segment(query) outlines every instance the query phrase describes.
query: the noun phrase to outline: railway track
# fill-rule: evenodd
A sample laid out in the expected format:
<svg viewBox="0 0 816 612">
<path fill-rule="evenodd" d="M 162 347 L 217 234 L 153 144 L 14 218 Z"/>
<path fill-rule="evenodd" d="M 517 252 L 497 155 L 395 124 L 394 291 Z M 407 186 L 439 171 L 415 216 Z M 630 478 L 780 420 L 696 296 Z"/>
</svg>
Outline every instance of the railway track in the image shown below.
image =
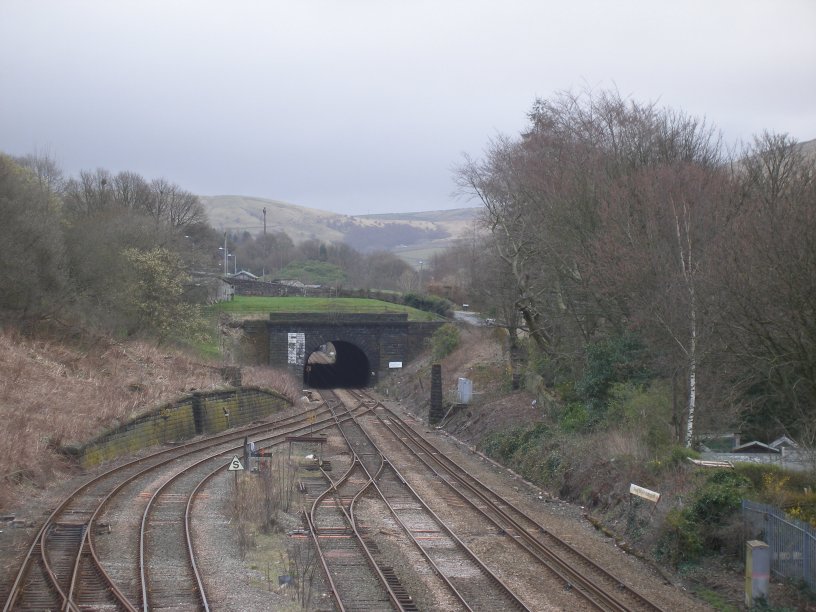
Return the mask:
<svg viewBox="0 0 816 612">
<path fill-rule="evenodd" d="M 203 481 L 195 476 L 182 477 L 194 467 L 211 466 L 205 480 L 225 467 L 224 454 L 241 450 L 245 436 L 257 437 L 273 428 L 277 433 L 265 437 L 269 444 L 281 443 L 287 434 L 333 426 L 336 421 L 324 407 L 309 415 L 300 414 L 260 425 L 251 426 L 153 453 L 115 467 L 89 480 L 64 499 L 45 521 L 23 557 L 17 573 L 8 589 L 3 611 L 18 610 L 78 610 L 96 609 L 127 610 L 148 609 L 151 603 L 146 595 L 155 583 L 157 593 L 165 592 L 157 579 L 150 583 L 150 548 L 153 541 L 163 541 L 162 549 L 187 551 L 187 558 L 183 564 L 185 581 L 176 580 L 170 590 L 179 590 L 177 585 L 184 581 L 184 600 L 195 609 L 208 609 L 200 578 L 196 574 L 193 548 L 189 535 L 189 510 L 193 502 L 192 495 L 171 492 L 175 482 L 186 482 L 186 488 L 197 481 L 196 492 Z M 141 531 L 127 531 L 123 537 L 132 544 L 115 550 L 116 557 L 134 555 L 126 551 L 140 550 L 139 560 L 128 563 L 113 561 L 107 565 L 99 556 L 94 545 L 94 531 L 105 526 L 98 519 L 112 503 L 121 506 L 140 505 L 140 492 L 152 489 L 157 478 L 163 483 L 145 507 Z M 172 535 L 160 532 L 155 525 L 188 524 L 187 530 L 177 530 Z M 169 521 L 164 513 L 183 504 L 188 516 L 174 515 Z M 166 559 L 158 559 L 153 564 L 155 577 L 163 576 Z M 210 469 L 220 461 L 220 468 Z"/>
<path fill-rule="evenodd" d="M 573 591 L 596 609 L 605 610 L 662 610 L 659 606 L 629 586 L 556 535 L 539 524 L 448 458 L 423 437 L 418 434 L 392 411 L 361 392 L 355 391 L 352 395 L 360 402 L 376 408 L 370 411 L 377 417 L 378 424 L 403 446 L 413 459 L 413 472 L 420 474 L 425 471 L 424 480 L 443 484 L 446 490 L 493 524 L 497 532 L 519 546 L 519 563 L 526 554 L 558 578 L 566 589 Z"/>
<path fill-rule="evenodd" d="M 432 572 L 440 577 L 449 593 L 463 610 L 492 608 L 530 610 L 497 575 L 441 521 L 395 469 L 357 421 L 360 416 L 338 421 L 338 426 L 356 459 L 348 474 L 364 472 L 365 477 L 358 477 L 356 486 L 344 495 L 334 495 L 344 516 L 349 538 L 353 534 L 358 546 L 364 551 L 373 573 L 384 587 L 396 609 L 407 610 L 417 609 L 414 599 L 403 586 L 395 569 L 378 558 L 379 545 L 375 535 L 359 527 L 366 517 L 359 511 L 357 501 L 366 496 L 372 496 L 383 503 L 422 556 Z M 326 402 L 337 416 L 349 414 L 351 410 L 336 393 Z M 327 572 L 338 571 L 332 561 L 330 555 L 322 554 Z M 317 521 L 313 505 L 312 527 L 319 534 L 321 528 Z M 338 586 L 337 598 L 341 603 L 350 599 Z M 374 407 L 355 401 L 356 407 L 369 411 Z M 355 607 L 369 604 L 351 599 Z M 333 483 L 333 490 L 340 491 Z"/>
<path fill-rule="evenodd" d="M 299 434 L 328 431 L 338 452 L 332 458 L 336 472 L 320 469 L 300 481 L 307 541 L 313 544 L 336 610 L 413 610 L 433 608 L 441 601 L 447 610 L 538 609 L 541 602 L 531 595 L 540 585 L 530 585 L 494 557 L 498 547 L 531 575 L 545 576 L 575 602 L 574 609 L 627 610 L 658 610 L 662 609 L 546 529 L 448 458 L 377 400 L 361 392 L 325 393 L 322 405 L 308 412 L 169 448 L 119 465 L 84 483 L 54 509 L 33 540 L 9 590 L 2 610 L 88 610 L 211 609 L 206 577 L 198 570 L 191 512 L 207 482 L 223 472 L 231 455 L 239 453 L 247 436 L 261 446 L 274 447 Z M 395 556 L 394 549 L 397 539 L 402 550 Z"/>
</svg>

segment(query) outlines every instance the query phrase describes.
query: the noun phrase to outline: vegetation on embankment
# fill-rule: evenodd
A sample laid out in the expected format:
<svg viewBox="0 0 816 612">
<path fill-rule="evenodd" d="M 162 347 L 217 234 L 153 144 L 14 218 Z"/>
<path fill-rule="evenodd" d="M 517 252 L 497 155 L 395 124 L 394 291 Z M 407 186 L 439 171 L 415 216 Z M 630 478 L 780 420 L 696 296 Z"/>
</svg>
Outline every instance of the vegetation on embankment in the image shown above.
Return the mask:
<svg viewBox="0 0 816 612">
<path fill-rule="evenodd" d="M 697 452 L 672 442 L 672 387 L 659 379 L 645 377 L 628 359 L 626 350 L 601 351 L 583 378 L 550 392 L 534 373 L 535 361 L 527 362 L 525 389 L 512 390 L 507 360 L 506 335 L 502 329 L 461 326 L 454 349 L 436 353 L 442 368 L 445 401 L 454 404 L 457 378 L 466 377 L 473 381 L 473 399 L 466 408 L 453 411 L 443 425 L 448 432 L 561 499 L 582 505 L 595 522 L 628 547 L 654 559 L 663 566 L 706 576 L 711 565 L 732 562 L 734 567 L 716 572 L 735 577 L 743 546 L 740 505 L 743 498 L 778 506 L 796 518 L 816 524 L 816 475 L 755 464 L 737 464 L 733 470 L 699 468 L 687 459 L 699 457 Z M 431 355 L 425 361 L 414 363 L 380 383 L 382 391 L 422 418 L 428 418 Z M 657 506 L 629 494 L 631 483 L 662 493 Z M 589 402 L 603 418 L 590 419 L 585 406 Z"/>
<path fill-rule="evenodd" d="M 46 485 L 70 472 L 73 465 L 60 453 L 60 447 L 69 443 L 82 444 L 102 432 L 194 390 L 214 389 L 224 385 L 218 365 L 200 361 L 176 350 L 141 341 L 124 342 L 101 336 L 72 343 L 54 340 L 26 338 L 12 329 L 0 333 L 0 508 L 5 508 L 26 493 Z M 243 368 L 244 384 L 276 389 L 294 399 L 299 387 L 287 375 L 264 368 Z"/>
</svg>

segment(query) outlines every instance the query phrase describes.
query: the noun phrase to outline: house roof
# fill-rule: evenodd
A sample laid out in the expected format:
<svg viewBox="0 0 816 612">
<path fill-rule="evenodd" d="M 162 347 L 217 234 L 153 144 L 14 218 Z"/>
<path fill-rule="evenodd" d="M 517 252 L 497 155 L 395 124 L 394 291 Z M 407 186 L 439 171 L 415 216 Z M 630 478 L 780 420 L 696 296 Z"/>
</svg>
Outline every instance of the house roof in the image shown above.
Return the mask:
<svg viewBox="0 0 816 612">
<path fill-rule="evenodd" d="M 780 450 L 769 445 L 758 441 L 751 441 L 736 447 L 731 451 L 734 453 L 748 453 L 752 452 L 767 453 L 780 453 Z"/>
<path fill-rule="evenodd" d="M 788 437 L 783 435 L 772 442 L 770 442 L 769 446 L 776 449 L 779 449 L 784 447 L 789 448 L 798 448 L 798 444 L 794 441 Z"/>
<path fill-rule="evenodd" d="M 246 270 L 240 270 L 240 271 L 233 275 L 233 277 L 245 277 L 253 279 L 257 279 L 259 277 Z"/>
</svg>

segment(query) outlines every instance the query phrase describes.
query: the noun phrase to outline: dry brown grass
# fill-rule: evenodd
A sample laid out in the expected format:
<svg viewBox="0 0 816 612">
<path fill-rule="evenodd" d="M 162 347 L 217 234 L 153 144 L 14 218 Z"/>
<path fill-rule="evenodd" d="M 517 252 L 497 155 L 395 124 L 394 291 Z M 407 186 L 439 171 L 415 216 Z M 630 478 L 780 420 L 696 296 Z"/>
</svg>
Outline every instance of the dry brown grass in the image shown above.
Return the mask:
<svg viewBox="0 0 816 612">
<path fill-rule="evenodd" d="M 596 445 L 604 454 L 610 458 L 629 458 L 639 461 L 645 461 L 649 459 L 651 455 L 646 444 L 642 438 L 642 432 L 630 430 L 610 430 L 598 435 L 599 439 Z"/>
<path fill-rule="evenodd" d="M 0 508 L 4 507 L 31 486 L 38 487 L 66 473 L 69 467 L 55 449 L 62 444 L 88 440 L 103 430 L 134 417 L 150 408 L 183 395 L 193 389 L 208 389 L 222 384 L 218 370 L 168 349 L 159 349 L 145 342 L 116 342 L 109 339 L 98 340 L 90 347 L 76 348 L 46 340 L 31 340 L 9 330 L 0 332 Z"/>
<path fill-rule="evenodd" d="M 274 369 L 268 367 L 256 366 L 244 366 L 242 369 L 242 384 L 249 386 L 255 386 L 275 390 L 294 403 L 303 395 L 302 388 L 302 382 L 286 370 Z"/>
</svg>

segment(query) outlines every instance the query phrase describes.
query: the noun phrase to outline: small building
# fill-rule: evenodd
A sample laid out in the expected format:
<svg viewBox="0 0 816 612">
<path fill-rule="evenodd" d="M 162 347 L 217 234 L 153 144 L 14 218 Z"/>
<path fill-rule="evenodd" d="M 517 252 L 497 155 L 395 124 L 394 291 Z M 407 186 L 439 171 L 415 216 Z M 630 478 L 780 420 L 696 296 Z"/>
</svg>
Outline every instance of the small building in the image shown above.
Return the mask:
<svg viewBox="0 0 816 612">
<path fill-rule="evenodd" d="M 242 269 L 238 272 L 230 276 L 230 278 L 238 280 L 244 280 L 257 281 L 259 277 L 255 275 L 248 271 Z"/>
<path fill-rule="evenodd" d="M 770 447 L 782 451 L 789 449 L 798 449 L 798 444 L 794 441 L 788 437 L 783 435 L 772 442 L 768 443 Z"/>
<path fill-rule="evenodd" d="M 751 441 L 736 447 L 731 451 L 734 453 L 753 453 L 778 454 L 782 451 L 767 444 L 757 441 Z"/>
<path fill-rule="evenodd" d="M 233 299 L 235 294 L 235 287 L 224 278 L 220 278 L 216 285 L 215 300 L 216 302 L 229 301 Z"/>
</svg>

